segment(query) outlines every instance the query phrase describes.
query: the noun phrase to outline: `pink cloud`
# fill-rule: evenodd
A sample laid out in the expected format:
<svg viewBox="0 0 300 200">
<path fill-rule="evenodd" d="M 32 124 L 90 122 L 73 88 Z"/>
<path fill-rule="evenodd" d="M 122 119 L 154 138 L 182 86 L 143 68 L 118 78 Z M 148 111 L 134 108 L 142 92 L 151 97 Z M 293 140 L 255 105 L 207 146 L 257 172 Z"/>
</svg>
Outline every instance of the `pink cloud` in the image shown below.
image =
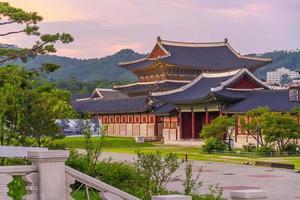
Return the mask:
<svg viewBox="0 0 300 200">
<path fill-rule="evenodd" d="M 228 0 L 224 1 L 216 0 L 153 0 L 149 1 L 133 0 L 112 0 L 108 1 L 90 0 L 11 0 L 14 5 L 30 10 L 38 11 L 45 18 L 45 22 L 41 24 L 41 31 L 46 32 L 69 32 L 75 37 L 75 41 L 69 45 L 58 45 L 58 54 L 84 58 L 105 56 L 123 48 L 132 48 L 137 51 L 144 52 L 149 52 L 153 46 L 158 35 L 165 39 L 184 41 L 218 41 L 228 37 L 231 44 L 239 51 L 244 54 L 246 53 L 271 51 L 275 49 L 284 49 L 299 48 L 300 44 L 299 32 L 300 0 L 253 0 L 249 1 L 241 0 Z M 20 36 L 0 40 L 2 42 L 16 43 L 22 46 L 32 44 L 32 39 L 26 39 Z"/>
</svg>

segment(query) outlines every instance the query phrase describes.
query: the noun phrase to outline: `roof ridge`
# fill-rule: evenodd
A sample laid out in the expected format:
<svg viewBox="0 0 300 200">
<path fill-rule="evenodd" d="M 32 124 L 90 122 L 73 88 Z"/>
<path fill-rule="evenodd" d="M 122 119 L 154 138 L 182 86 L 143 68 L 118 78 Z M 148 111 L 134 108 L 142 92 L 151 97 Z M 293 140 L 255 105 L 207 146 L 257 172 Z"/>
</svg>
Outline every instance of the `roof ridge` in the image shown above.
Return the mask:
<svg viewBox="0 0 300 200">
<path fill-rule="evenodd" d="M 244 73 L 247 73 L 249 75 L 255 80 L 262 85 L 269 89 L 271 89 L 267 84 L 256 77 L 246 68 L 242 68 L 241 70 L 240 68 L 240 71 L 230 78 L 224 81 L 220 84 L 221 85 L 213 88 L 211 88 L 212 93 L 213 92 L 219 91 L 221 90 L 226 86 L 233 81 L 237 80 L 235 79 L 237 78 Z"/>
<path fill-rule="evenodd" d="M 166 80 L 159 81 L 143 82 L 137 82 L 124 85 L 116 85 L 112 87 L 117 88 L 122 88 L 130 86 L 139 85 L 147 85 L 160 83 L 171 82 L 180 83 L 184 82 L 182 83 L 188 83 L 192 81 L 180 80 L 174 80 L 164 79 Z"/>
<path fill-rule="evenodd" d="M 265 58 L 253 57 L 242 55 L 235 50 L 229 43 L 226 43 L 226 45 L 229 49 L 230 51 L 234 53 L 237 57 L 247 59 L 254 60 L 267 61 L 272 62 L 272 59 L 270 58 Z"/>
<path fill-rule="evenodd" d="M 96 88 L 96 90 L 101 91 L 107 91 L 116 92 L 120 92 L 118 91 L 113 89 L 107 88 Z"/>
<path fill-rule="evenodd" d="M 145 57 L 140 59 L 139 59 L 131 61 L 123 62 L 119 62 L 118 65 L 124 65 L 136 63 L 143 61 L 148 60 L 148 56 Z"/>
<path fill-rule="evenodd" d="M 216 73 L 202 73 L 196 78 L 194 80 L 183 86 L 182 87 L 167 91 L 160 92 L 156 92 L 150 94 L 153 96 L 161 96 L 175 93 L 183 91 L 187 89 L 195 84 L 203 78 L 211 78 L 224 77 L 233 75 L 238 73 L 241 69 L 237 69 L 239 70 L 228 71 L 230 72 Z"/>
<path fill-rule="evenodd" d="M 176 46 L 181 46 L 185 47 L 183 46 L 190 47 L 208 47 L 221 46 L 225 46 L 227 42 L 226 40 L 217 42 L 181 42 L 177 41 L 163 40 L 162 39 L 158 42 L 163 45 Z"/>
</svg>

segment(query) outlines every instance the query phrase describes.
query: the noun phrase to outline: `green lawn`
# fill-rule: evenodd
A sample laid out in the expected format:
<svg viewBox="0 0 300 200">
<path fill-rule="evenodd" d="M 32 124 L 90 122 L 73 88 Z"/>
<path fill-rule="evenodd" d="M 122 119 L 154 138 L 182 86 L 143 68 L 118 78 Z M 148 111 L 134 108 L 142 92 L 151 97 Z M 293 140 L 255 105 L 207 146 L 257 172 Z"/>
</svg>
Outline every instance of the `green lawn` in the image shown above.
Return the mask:
<svg viewBox="0 0 300 200">
<path fill-rule="evenodd" d="M 159 143 L 153 143 L 147 142 L 140 144 L 135 143 L 134 138 L 118 137 L 111 137 L 105 136 L 103 147 L 104 151 L 111 152 L 128 153 L 133 154 L 137 152 L 135 151 L 148 152 L 160 151 L 164 154 L 171 153 L 176 153 L 180 158 L 184 158 L 187 153 L 189 159 L 194 160 L 198 160 L 220 162 L 224 162 L 241 164 L 246 162 L 253 163 L 258 160 L 265 161 L 270 161 L 287 163 L 294 164 L 297 170 L 300 170 L 300 156 L 268 157 L 258 157 L 238 155 L 229 155 L 215 154 L 211 154 L 200 152 L 200 147 L 193 147 L 171 146 L 163 145 Z M 84 148 L 84 137 L 68 137 L 55 141 L 58 143 L 63 143 L 69 148 Z M 99 142 L 100 138 L 92 138 L 92 142 Z"/>
</svg>

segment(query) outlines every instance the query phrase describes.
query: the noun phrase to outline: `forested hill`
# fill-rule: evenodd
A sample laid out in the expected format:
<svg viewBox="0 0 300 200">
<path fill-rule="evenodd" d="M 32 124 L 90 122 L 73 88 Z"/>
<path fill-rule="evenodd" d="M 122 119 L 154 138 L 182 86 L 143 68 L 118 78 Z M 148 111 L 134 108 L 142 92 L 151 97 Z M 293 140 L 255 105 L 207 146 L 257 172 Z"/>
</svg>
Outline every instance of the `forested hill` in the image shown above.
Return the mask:
<svg viewBox="0 0 300 200">
<path fill-rule="evenodd" d="M 300 52 L 299 50 L 295 50 L 293 51 L 275 51 L 266 53 L 259 55 L 252 54 L 249 56 L 259 56 L 268 58 L 272 58 L 272 63 L 269 64 L 257 70 L 255 73 L 259 78 L 264 79 L 266 78 L 266 73 L 269 71 L 274 71 L 276 68 L 281 67 L 285 67 L 292 70 L 299 71 L 300 71 Z"/>
<path fill-rule="evenodd" d="M 48 75 L 49 79 L 58 81 L 62 80 L 75 79 L 82 82 L 93 82 L 97 80 L 118 81 L 122 80 L 133 81 L 137 78 L 128 71 L 118 67 L 118 63 L 121 62 L 138 59 L 143 57 L 146 55 L 137 53 L 130 49 L 123 49 L 115 54 L 101 58 L 89 59 L 80 59 L 65 57 L 51 55 L 39 56 L 25 64 L 28 68 L 40 66 L 44 62 L 51 62 L 59 64 L 62 66 L 60 69 L 55 72 Z M 252 53 L 251 56 L 255 56 L 271 58 L 274 59 L 272 63 L 256 71 L 256 75 L 260 78 L 265 78 L 267 71 L 271 71 L 278 67 L 284 66 L 293 70 L 300 70 L 300 51 L 276 51 L 257 55 Z"/>
<path fill-rule="evenodd" d="M 135 80 L 136 78 L 133 74 L 126 70 L 118 67 L 118 63 L 121 62 L 139 59 L 146 55 L 137 53 L 132 50 L 128 49 L 124 49 L 114 54 L 102 58 L 88 59 L 81 59 L 65 57 L 58 56 L 52 55 L 42 55 L 30 60 L 25 64 L 27 68 L 34 68 L 39 66 L 43 63 L 54 63 L 59 64 L 62 66 L 53 73 L 47 75 L 50 80 L 61 81 L 59 80 L 75 79 L 82 82 L 92 82 L 98 80 L 106 80 L 110 81 L 123 80 Z"/>
</svg>

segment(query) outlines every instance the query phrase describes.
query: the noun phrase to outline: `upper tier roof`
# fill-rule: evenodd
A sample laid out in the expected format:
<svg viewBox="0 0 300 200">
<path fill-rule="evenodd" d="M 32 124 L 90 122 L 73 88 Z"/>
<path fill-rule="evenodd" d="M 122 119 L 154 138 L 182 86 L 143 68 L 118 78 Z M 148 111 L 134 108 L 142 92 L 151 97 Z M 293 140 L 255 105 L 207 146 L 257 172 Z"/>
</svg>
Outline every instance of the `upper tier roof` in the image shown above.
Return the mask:
<svg viewBox="0 0 300 200">
<path fill-rule="evenodd" d="M 119 63 L 119 67 L 120 66 L 132 71 L 136 70 L 140 70 L 148 67 L 158 62 L 162 62 L 167 64 L 204 70 L 216 70 L 223 71 L 236 69 L 241 68 L 246 68 L 252 71 L 273 61 L 271 59 L 251 57 L 247 56 L 243 56 L 236 52 L 230 45 L 226 39 L 222 42 L 202 43 L 198 43 L 176 42 L 172 41 L 162 40 L 159 37 L 154 48 L 150 54 L 146 57 L 142 59 L 123 63 Z"/>
</svg>

